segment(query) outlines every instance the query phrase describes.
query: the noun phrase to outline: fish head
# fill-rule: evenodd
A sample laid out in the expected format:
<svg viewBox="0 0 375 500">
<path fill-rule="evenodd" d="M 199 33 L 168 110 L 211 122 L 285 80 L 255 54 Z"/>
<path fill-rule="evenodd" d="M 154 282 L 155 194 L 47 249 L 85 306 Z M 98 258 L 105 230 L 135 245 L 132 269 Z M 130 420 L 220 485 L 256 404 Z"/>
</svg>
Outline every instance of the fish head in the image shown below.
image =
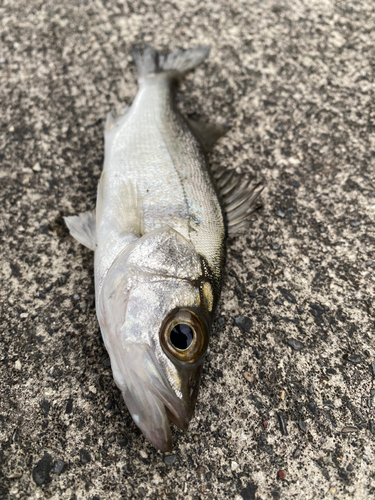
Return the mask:
<svg viewBox="0 0 375 500">
<path fill-rule="evenodd" d="M 121 391 L 132 418 L 145 435 L 155 446 L 164 452 L 173 446 L 169 420 L 182 429 L 186 429 L 193 414 L 199 388 L 202 365 L 208 344 L 214 303 L 211 285 L 201 258 L 192 245 L 182 235 L 168 227 L 150 232 L 124 249 L 118 256 L 106 275 L 99 296 L 97 311 L 105 344 L 110 356 L 114 378 Z"/>
</svg>

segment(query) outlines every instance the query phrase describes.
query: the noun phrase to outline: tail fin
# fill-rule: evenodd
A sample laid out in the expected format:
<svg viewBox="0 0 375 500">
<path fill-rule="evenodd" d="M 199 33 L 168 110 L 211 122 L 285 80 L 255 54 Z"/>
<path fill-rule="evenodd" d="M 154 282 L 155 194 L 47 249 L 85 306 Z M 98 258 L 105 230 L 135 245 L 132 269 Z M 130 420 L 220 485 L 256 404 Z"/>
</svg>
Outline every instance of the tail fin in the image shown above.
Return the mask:
<svg viewBox="0 0 375 500">
<path fill-rule="evenodd" d="M 153 48 L 146 46 L 142 54 L 138 49 L 134 49 L 132 53 L 137 69 L 139 81 L 147 77 L 153 77 L 156 73 L 169 72 L 171 77 L 178 78 L 182 77 L 185 73 L 199 65 L 209 55 L 210 47 L 206 46 L 200 46 L 186 50 L 179 49 L 174 52 L 164 55 L 159 53 Z"/>
</svg>

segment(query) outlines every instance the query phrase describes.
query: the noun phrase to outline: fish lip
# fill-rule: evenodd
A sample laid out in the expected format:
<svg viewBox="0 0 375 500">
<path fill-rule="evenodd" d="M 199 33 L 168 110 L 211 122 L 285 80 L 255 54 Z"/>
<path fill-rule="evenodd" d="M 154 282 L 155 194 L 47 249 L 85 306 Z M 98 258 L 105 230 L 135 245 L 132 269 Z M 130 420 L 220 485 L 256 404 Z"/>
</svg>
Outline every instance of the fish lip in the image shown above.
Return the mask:
<svg viewBox="0 0 375 500">
<path fill-rule="evenodd" d="M 173 443 L 170 426 L 170 420 L 180 429 L 187 430 L 193 411 L 190 402 L 178 397 L 170 385 L 157 360 L 152 348 L 147 344 L 132 343 L 126 346 L 124 350 L 125 358 L 122 364 L 122 370 L 127 386 L 122 390 L 123 398 L 134 421 L 148 439 L 161 451 L 170 451 Z"/>
</svg>

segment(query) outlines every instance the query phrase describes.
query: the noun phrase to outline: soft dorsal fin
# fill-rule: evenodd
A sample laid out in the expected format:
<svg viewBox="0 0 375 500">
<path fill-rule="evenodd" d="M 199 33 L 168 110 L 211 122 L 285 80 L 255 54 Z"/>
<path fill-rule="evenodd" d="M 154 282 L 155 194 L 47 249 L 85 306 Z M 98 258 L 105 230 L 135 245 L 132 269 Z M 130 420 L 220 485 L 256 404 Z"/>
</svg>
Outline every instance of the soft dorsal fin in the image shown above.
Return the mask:
<svg viewBox="0 0 375 500">
<path fill-rule="evenodd" d="M 224 126 L 212 123 L 207 123 L 202 121 L 198 121 L 187 118 L 188 123 L 191 129 L 195 136 L 199 141 L 206 152 L 210 152 L 213 148 L 217 141 L 222 137 L 228 132 L 229 128 Z"/>
<path fill-rule="evenodd" d="M 248 178 L 243 174 L 239 174 L 233 169 L 217 168 L 213 173 L 216 184 L 221 194 L 227 220 L 228 232 L 229 236 L 233 235 L 240 229 L 249 227 L 250 223 L 248 219 L 251 214 L 260 207 L 255 203 L 265 186 L 261 183 L 257 183 L 252 179 Z"/>
<path fill-rule="evenodd" d="M 77 241 L 93 251 L 95 250 L 96 240 L 96 222 L 95 212 L 86 212 L 76 216 L 63 217 L 66 224 L 71 234 Z"/>
<path fill-rule="evenodd" d="M 123 108 L 116 109 L 112 109 L 107 115 L 105 129 L 105 133 L 106 133 L 110 132 L 113 128 L 121 119 L 127 112 L 129 108 L 130 107 L 121 107 Z"/>
</svg>

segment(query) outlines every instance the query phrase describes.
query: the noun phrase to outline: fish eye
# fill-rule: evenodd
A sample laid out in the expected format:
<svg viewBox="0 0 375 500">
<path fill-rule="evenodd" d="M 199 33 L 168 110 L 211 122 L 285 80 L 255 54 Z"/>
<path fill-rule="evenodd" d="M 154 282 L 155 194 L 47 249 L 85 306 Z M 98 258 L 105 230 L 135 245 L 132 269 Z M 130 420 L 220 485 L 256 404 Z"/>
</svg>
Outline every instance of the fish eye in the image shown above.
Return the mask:
<svg viewBox="0 0 375 500">
<path fill-rule="evenodd" d="M 169 314 L 164 322 L 160 331 L 160 336 L 161 344 L 164 350 L 170 357 L 175 358 L 180 361 L 185 361 L 192 363 L 198 360 L 202 355 L 207 347 L 208 341 L 208 334 L 204 320 L 199 317 L 195 312 L 185 309 L 178 309 L 173 311 Z"/>
<path fill-rule="evenodd" d="M 188 325 L 183 323 L 180 323 L 173 327 L 173 328 L 170 332 L 169 336 L 169 340 L 173 346 L 177 349 L 182 350 L 186 350 L 192 344 L 194 337 L 194 332 L 192 328 Z"/>
</svg>

